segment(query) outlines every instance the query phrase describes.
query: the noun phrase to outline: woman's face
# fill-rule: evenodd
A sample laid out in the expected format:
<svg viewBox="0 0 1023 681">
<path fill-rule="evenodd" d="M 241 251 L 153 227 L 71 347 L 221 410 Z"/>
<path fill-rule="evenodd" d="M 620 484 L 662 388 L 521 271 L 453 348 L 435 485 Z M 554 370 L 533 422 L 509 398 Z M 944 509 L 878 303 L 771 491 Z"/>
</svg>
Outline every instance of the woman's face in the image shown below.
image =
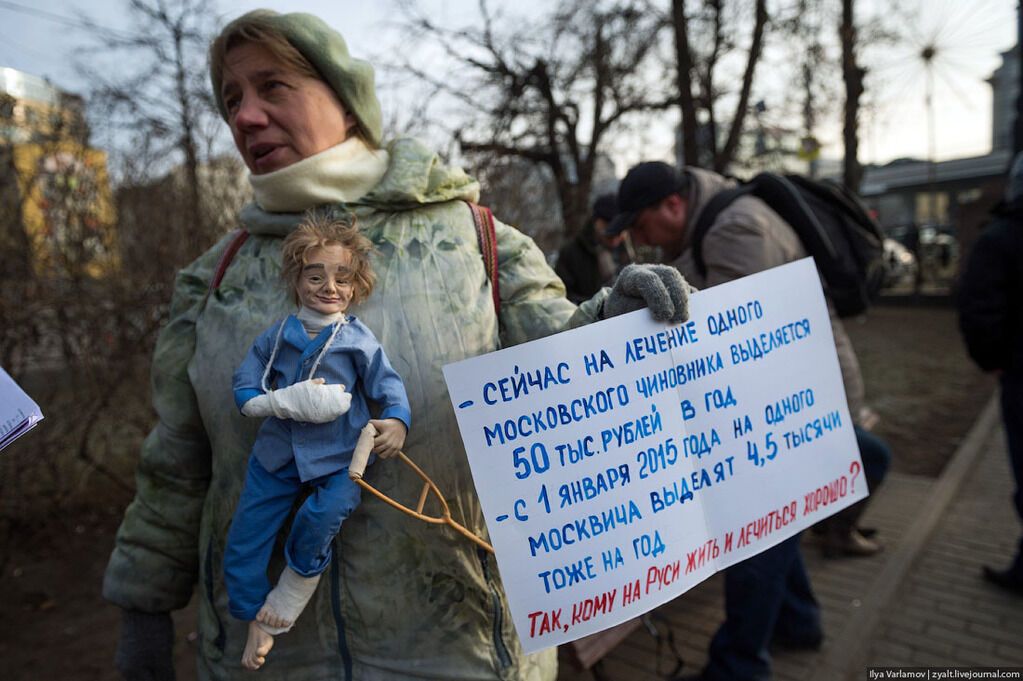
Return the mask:
<svg viewBox="0 0 1023 681">
<path fill-rule="evenodd" d="M 297 291 L 301 304 L 307 308 L 326 315 L 344 312 L 351 302 L 354 292 L 354 274 L 351 269 L 351 253 L 345 248 L 337 243 L 311 250 L 306 256 L 304 264 L 299 276 Z"/>
<path fill-rule="evenodd" d="M 257 175 L 275 171 L 343 142 L 356 122 L 354 116 L 347 112 L 330 87 L 320 79 L 299 74 L 281 64 L 268 50 L 255 43 L 243 43 L 229 50 L 225 57 L 221 93 L 234 141 L 245 163 L 252 173 Z"/>
</svg>

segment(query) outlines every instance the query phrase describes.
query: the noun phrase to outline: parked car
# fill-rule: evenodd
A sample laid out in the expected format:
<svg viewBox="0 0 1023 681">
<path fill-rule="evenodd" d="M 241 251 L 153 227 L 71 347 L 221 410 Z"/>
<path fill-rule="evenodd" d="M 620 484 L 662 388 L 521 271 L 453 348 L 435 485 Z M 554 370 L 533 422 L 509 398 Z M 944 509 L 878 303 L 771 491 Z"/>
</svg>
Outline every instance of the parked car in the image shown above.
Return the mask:
<svg viewBox="0 0 1023 681">
<path fill-rule="evenodd" d="M 917 272 L 914 286 L 917 291 L 924 284 L 940 287 L 951 285 L 957 275 L 959 255 L 959 245 L 954 226 L 942 224 L 904 224 L 886 228 L 887 235 L 915 256 Z"/>
<path fill-rule="evenodd" d="M 900 242 L 892 238 L 885 238 L 883 243 L 884 251 L 884 262 L 885 272 L 883 288 L 887 289 L 907 287 L 913 288 L 916 280 L 918 265 L 915 255 Z"/>
</svg>

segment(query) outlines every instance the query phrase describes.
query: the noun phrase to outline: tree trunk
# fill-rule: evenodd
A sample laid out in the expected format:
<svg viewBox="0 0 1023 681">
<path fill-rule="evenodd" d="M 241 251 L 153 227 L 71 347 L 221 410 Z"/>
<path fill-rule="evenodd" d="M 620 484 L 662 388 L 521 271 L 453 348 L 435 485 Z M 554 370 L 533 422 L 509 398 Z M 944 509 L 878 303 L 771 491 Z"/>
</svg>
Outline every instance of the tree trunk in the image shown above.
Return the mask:
<svg viewBox="0 0 1023 681">
<path fill-rule="evenodd" d="M 855 192 L 859 191 L 862 178 L 862 168 L 858 160 L 858 122 L 859 100 L 863 92 L 863 81 L 867 71 L 857 64 L 855 51 L 857 38 L 854 17 L 854 0 L 842 0 L 842 19 L 839 32 L 842 48 L 842 67 L 846 93 L 843 134 L 844 147 L 843 180 L 846 187 Z"/>
<path fill-rule="evenodd" d="M 699 100 L 700 104 L 706 112 L 706 128 L 698 137 L 699 152 L 702 159 L 709 160 L 713 166 L 713 160 L 717 158 L 719 151 L 720 138 L 715 106 L 717 95 L 714 77 L 725 42 L 722 22 L 723 4 L 721 0 L 708 0 L 708 4 L 713 12 L 713 46 L 710 54 L 706 57 L 701 76 L 701 94 Z M 702 163 L 693 164 L 703 167 Z"/>
<path fill-rule="evenodd" d="M 683 156 L 685 165 L 699 165 L 698 148 L 698 124 L 694 99 L 692 78 L 693 68 L 692 54 L 689 46 L 687 20 L 685 14 L 685 0 L 672 0 L 672 20 L 675 36 L 678 91 L 678 102 L 682 119 Z"/>
<path fill-rule="evenodd" d="M 188 227 L 195 234 L 201 234 L 204 226 L 201 216 L 201 194 L 198 153 L 195 137 L 195 119 L 192 109 L 192 101 L 189 95 L 185 62 L 183 39 L 180 27 L 175 27 L 174 34 L 175 66 L 175 79 L 176 91 L 179 102 L 179 111 L 181 128 L 180 147 L 185 157 L 185 166 L 186 198 L 188 205 L 185 212 L 191 223 Z M 206 242 L 204 237 L 200 243 Z"/>
</svg>

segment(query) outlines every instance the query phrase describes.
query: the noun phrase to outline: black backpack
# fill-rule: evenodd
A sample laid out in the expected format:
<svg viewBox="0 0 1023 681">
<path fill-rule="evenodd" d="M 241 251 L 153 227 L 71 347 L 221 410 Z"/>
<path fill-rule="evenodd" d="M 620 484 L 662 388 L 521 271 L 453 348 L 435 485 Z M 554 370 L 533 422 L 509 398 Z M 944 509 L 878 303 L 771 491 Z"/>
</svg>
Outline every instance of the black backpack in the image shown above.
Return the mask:
<svg viewBox="0 0 1023 681">
<path fill-rule="evenodd" d="M 693 228 L 692 244 L 695 263 L 702 276 L 706 276 L 706 267 L 702 254 L 702 242 L 720 212 L 742 195 L 751 195 L 760 198 L 794 229 L 822 275 L 827 295 L 834 305 L 839 316 L 846 317 L 861 314 L 877 296 L 884 279 L 883 234 L 879 225 L 856 195 L 837 182 L 812 180 L 798 175 L 781 175 L 765 172 L 734 188 L 717 193 L 705 207 Z"/>
</svg>

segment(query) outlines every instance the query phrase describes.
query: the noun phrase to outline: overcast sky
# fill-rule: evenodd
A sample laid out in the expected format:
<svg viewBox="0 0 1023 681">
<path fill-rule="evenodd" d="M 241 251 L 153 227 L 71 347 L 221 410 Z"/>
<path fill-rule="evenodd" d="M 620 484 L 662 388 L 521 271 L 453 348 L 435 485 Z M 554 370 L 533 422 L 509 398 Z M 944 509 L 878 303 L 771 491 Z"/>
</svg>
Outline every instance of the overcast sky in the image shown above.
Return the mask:
<svg viewBox="0 0 1023 681">
<path fill-rule="evenodd" d="M 939 50 L 935 65 L 935 117 L 938 159 L 984 154 L 990 149 L 990 87 L 984 81 L 1000 63 L 999 54 L 1016 43 L 1016 0 L 902 0 L 924 8 L 910 29 L 919 44 L 933 41 Z M 56 17 L 66 17 L 73 22 L 77 12 L 86 11 L 97 22 L 112 29 L 127 29 L 123 0 L 91 0 L 85 3 L 56 0 L 0 0 L 0 65 L 47 77 L 64 89 L 85 94 L 89 89 L 74 69 L 72 48 L 84 41 L 81 32 Z M 861 137 L 861 161 L 880 162 L 903 156 L 926 157 L 928 152 L 927 114 L 923 104 L 927 71 L 918 58 L 919 46 L 904 45 L 874 56 L 873 65 L 886 86 L 873 92 L 874 107 L 865 113 Z M 380 55 L 400 44 L 398 30 L 391 23 L 393 6 L 389 0 L 299 0 L 291 3 L 277 0 L 220 0 L 217 7 L 227 19 L 259 6 L 284 11 L 308 11 L 319 15 L 344 34 L 354 55 Z M 475 14 L 476 0 L 428 0 L 437 21 L 462 26 Z M 840 131 L 836 116 L 818 132 L 828 156 L 840 156 Z M 539 0 L 491 1 L 511 13 L 541 10 L 552 3 Z M 886 11 L 892 0 L 863 0 L 864 12 Z M 661 155 L 670 160 L 670 148 Z"/>
</svg>

